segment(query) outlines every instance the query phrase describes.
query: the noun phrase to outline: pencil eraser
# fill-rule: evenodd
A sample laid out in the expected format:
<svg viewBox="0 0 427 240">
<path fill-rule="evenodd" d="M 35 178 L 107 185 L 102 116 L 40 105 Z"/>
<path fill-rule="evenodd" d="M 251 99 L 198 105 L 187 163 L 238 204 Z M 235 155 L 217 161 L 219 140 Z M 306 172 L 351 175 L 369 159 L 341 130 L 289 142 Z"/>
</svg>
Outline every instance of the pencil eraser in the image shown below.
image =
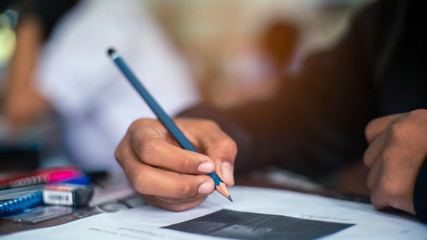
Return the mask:
<svg viewBox="0 0 427 240">
<path fill-rule="evenodd" d="M 109 48 L 107 52 L 109 56 L 110 54 L 110 56 L 115 53 L 115 49 L 113 48 Z"/>
</svg>

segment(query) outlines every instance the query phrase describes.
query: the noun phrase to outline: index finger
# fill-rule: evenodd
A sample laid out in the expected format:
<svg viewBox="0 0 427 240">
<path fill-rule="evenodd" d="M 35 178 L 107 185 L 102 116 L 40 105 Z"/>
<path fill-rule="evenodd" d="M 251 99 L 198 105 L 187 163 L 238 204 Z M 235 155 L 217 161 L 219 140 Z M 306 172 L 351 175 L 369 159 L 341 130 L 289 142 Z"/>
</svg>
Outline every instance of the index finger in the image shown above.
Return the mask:
<svg viewBox="0 0 427 240">
<path fill-rule="evenodd" d="M 140 123 L 137 121 L 128 135 L 130 144 L 140 160 L 142 162 L 149 165 L 182 173 L 192 174 L 209 173 L 214 171 L 214 165 L 212 161 L 208 156 L 195 152 L 182 149 L 171 137 L 160 123 L 156 122 L 151 122 L 145 120 Z M 150 123 L 151 128 L 143 128 L 144 122 Z M 158 128 L 156 131 L 156 124 Z"/>
<path fill-rule="evenodd" d="M 234 185 L 233 169 L 234 171 L 234 161 L 237 154 L 237 146 L 235 142 L 224 132 L 220 128 L 214 121 L 205 120 L 199 123 L 200 128 L 191 130 L 193 131 L 188 133 L 190 139 L 194 142 L 199 146 L 200 150 L 214 161 L 216 170 L 215 168 L 216 173 L 220 175 L 220 177 L 226 185 Z M 198 136 L 204 136 L 202 137 L 196 137 Z"/>
<path fill-rule="evenodd" d="M 405 115 L 407 113 L 399 113 L 401 114 L 397 114 L 389 115 L 371 120 L 367 125 L 365 129 L 365 136 L 368 142 L 369 143 L 370 143 L 380 134 L 384 131 L 397 119 Z"/>
</svg>

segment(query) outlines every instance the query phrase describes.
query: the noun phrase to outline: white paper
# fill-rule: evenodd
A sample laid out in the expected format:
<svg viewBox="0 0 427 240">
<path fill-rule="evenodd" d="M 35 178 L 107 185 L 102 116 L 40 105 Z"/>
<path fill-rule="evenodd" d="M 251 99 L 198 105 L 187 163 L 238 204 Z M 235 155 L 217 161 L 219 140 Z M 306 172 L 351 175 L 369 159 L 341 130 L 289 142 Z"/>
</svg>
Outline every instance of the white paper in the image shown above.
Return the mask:
<svg viewBox="0 0 427 240">
<path fill-rule="evenodd" d="M 187 233 L 166 229 L 160 227 L 193 219 L 222 209 L 269 214 L 324 221 L 356 224 L 334 234 L 326 236 L 323 239 L 427 239 L 427 226 L 408 216 L 400 216 L 376 210 L 372 205 L 323 197 L 315 195 L 299 193 L 288 191 L 258 188 L 234 186 L 228 189 L 235 202 L 230 202 L 218 193 L 212 193 L 204 203 L 193 209 L 181 212 L 173 212 L 149 206 L 145 206 L 113 213 L 104 213 L 91 217 L 54 227 L 17 233 L 0 237 L 0 239 L 26 239 L 39 240 L 59 239 L 63 240 L 88 239 L 96 240 L 115 239 L 137 239 L 141 240 L 150 239 L 167 239 L 171 240 L 196 239 L 220 239 L 220 238 Z"/>
</svg>

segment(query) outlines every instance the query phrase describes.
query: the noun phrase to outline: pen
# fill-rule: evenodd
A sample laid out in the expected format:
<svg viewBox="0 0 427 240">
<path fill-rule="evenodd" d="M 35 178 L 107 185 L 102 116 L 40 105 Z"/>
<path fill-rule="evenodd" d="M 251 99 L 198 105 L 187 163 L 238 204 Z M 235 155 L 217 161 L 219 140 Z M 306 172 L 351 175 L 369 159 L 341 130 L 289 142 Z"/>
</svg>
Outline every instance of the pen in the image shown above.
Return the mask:
<svg viewBox="0 0 427 240">
<path fill-rule="evenodd" d="M 83 176 L 83 173 L 73 168 L 69 167 L 64 167 L 60 168 L 55 168 L 43 169 L 39 170 L 26 174 L 12 176 L 0 178 L 0 190 L 9 189 L 28 186 L 39 185 L 43 184 L 52 183 L 75 179 Z"/>
<path fill-rule="evenodd" d="M 198 152 L 195 148 L 176 125 L 173 121 L 145 88 L 142 84 L 131 71 L 130 69 L 114 49 L 111 48 L 107 50 L 108 54 L 116 64 L 118 67 L 142 97 L 161 122 L 177 141 L 181 146 L 183 148 L 194 152 Z M 210 176 L 214 180 L 215 188 L 216 190 L 231 201 L 232 199 L 228 192 L 224 183 L 215 172 L 213 172 L 206 175 Z"/>
<path fill-rule="evenodd" d="M 49 205 L 76 206 L 82 206 L 87 204 L 91 199 L 94 193 L 94 188 L 88 185 L 74 184 L 68 184 L 60 183 L 46 186 L 42 189 L 26 195 L 2 202 L 0 204 L 0 217 L 11 215 L 15 213 L 18 213 L 27 209 L 46 204 Z"/>
<path fill-rule="evenodd" d="M 15 199 L 0 203 L 0 217 L 6 216 L 23 211 L 23 210 L 38 206 L 43 205 L 43 196 L 42 191 L 38 191 L 31 194 Z"/>
</svg>

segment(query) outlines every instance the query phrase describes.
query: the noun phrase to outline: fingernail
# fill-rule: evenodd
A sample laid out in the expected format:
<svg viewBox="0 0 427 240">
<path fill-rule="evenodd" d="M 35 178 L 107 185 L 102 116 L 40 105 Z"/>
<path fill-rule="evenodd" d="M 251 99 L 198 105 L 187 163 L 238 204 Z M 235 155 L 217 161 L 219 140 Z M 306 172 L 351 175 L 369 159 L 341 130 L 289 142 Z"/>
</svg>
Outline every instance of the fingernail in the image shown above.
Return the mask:
<svg viewBox="0 0 427 240">
<path fill-rule="evenodd" d="M 234 181 L 233 178 L 233 169 L 231 163 L 227 162 L 223 162 L 221 165 L 221 168 L 222 174 L 225 179 L 225 180 L 230 181 Z"/>
<path fill-rule="evenodd" d="M 209 181 L 207 182 L 205 182 L 199 186 L 198 193 L 201 195 L 205 195 L 209 194 L 214 191 L 214 187 L 213 182 Z"/>
<path fill-rule="evenodd" d="M 209 162 L 205 162 L 201 164 L 198 167 L 198 171 L 204 173 L 210 173 L 214 171 L 214 167 L 213 163 Z"/>
</svg>

